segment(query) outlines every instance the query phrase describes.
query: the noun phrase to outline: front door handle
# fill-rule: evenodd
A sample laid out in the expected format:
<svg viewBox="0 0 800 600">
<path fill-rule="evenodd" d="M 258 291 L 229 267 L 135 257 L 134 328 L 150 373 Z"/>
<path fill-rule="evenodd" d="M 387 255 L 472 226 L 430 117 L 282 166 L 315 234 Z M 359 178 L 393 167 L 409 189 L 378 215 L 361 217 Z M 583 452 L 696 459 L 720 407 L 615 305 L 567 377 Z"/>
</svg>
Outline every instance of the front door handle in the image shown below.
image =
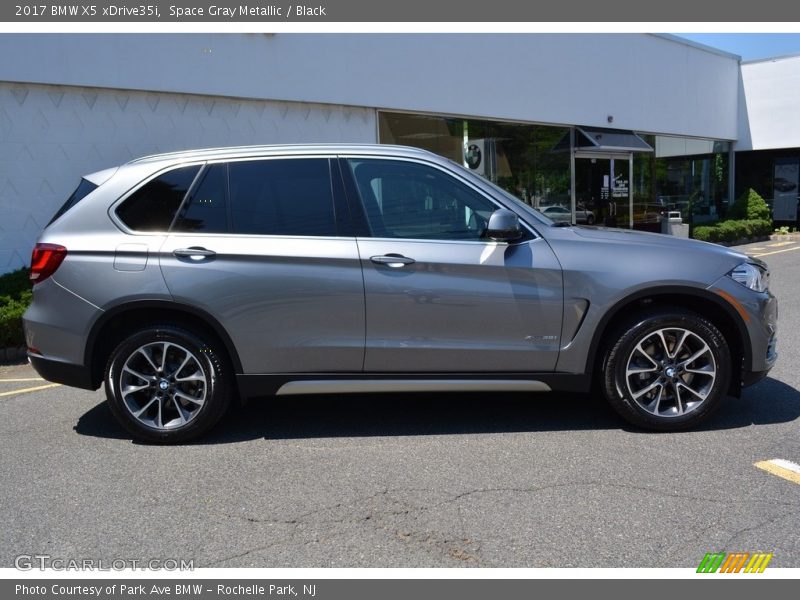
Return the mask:
<svg viewBox="0 0 800 600">
<path fill-rule="evenodd" d="M 199 261 L 217 255 L 214 251 L 199 247 L 190 247 L 188 248 L 181 248 L 173 250 L 173 255 L 179 258 L 189 258 L 195 261 Z"/>
<path fill-rule="evenodd" d="M 403 256 L 399 254 L 386 254 L 388 255 L 372 256 L 370 259 L 373 263 L 387 266 L 393 268 L 401 268 L 407 265 L 414 264 L 415 260 L 411 258 Z"/>
</svg>

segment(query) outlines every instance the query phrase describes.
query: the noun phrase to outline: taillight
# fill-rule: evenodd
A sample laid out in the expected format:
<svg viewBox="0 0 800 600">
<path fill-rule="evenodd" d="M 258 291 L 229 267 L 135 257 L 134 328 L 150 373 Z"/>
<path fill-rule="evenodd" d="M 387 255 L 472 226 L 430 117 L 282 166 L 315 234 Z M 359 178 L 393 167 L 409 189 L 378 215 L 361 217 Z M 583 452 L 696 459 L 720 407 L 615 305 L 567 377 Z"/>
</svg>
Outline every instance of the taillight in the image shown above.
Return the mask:
<svg viewBox="0 0 800 600">
<path fill-rule="evenodd" d="M 37 243 L 32 252 L 30 275 L 30 280 L 35 284 L 44 280 L 55 272 L 63 261 L 67 254 L 67 249 L 63 246 L 55 244 L 43 243 Z"/>
</svg>

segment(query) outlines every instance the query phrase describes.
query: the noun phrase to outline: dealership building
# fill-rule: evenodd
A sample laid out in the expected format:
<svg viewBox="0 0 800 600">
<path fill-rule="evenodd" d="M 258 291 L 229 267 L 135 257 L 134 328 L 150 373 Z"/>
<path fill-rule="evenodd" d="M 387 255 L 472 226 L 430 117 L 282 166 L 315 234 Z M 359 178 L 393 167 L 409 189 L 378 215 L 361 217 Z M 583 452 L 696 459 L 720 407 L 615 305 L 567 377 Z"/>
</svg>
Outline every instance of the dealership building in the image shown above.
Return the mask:
<svg viewBox="0 0 800 600">
<path fill-rule="evenodd" d="M 775 222 L 796 226 L 800 155 L 800 55 L 745 63 L 737 56 L 666 35 L 641 34 L 1 34 L 0 39 L 0 177 L 0 273 L 26 265 L 36 237 L 82 176 L 148 154 L 198 147 L 319 142 L 389 143 L 424 148 L 463 164 L 558 219 L 659 232 L 665 210 L 676 210 L 695 223 L 718 219 L 735 197 L 751 186 L 771 203 Z"/>
</svg>

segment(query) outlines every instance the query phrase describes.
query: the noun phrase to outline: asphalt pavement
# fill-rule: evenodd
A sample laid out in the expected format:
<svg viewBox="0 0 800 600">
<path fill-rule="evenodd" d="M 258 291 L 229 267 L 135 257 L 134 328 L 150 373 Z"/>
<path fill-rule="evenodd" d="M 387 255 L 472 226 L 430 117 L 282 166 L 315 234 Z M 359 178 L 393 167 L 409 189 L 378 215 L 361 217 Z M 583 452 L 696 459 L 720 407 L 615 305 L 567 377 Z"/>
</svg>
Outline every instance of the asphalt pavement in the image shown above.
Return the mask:
<svg viewBox="0 0 800 600">
<path fill-rule="evenodd" d="M 699 430 L 672 434 L 640 432 L 623 424 L 599 397 L 576 395 L 465 394 L 299 397 L 254 403 L 231 412 L 211 435 L 194 444 L 166 447 L 134 443 L 116 423 L 105 405 L 104 393 L 47 385 L 26 365 L 0 367 L 0 514 L 4 515 L 0 547 L 0 566 L 11 567 L 18 555 L 47 554 L 54 557 L 97 560 L 167 558 L 193 560 L 196 567 L 696 567 L 707 551 L 773 552 L 771 567 L 800 567 L 800 484 L 757 468 L 754 463 L 776 458 L 800 463 L 800 243 L 766 242 L 741 248 L 767 261 L 772 271 L 771 288 L 780 301 L 779 362 L 767 379 L 746 390 L 740 399 L 728 398 L 718 414 Z"/>
</svg>

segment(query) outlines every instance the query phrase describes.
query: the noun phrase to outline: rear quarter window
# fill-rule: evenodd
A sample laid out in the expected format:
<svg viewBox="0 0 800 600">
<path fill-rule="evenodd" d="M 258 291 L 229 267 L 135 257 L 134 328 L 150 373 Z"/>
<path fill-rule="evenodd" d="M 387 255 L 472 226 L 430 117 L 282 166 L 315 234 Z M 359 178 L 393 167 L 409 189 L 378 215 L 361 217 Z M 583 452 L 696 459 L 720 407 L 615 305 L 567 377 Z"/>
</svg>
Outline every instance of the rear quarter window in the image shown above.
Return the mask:
<svg viewBox="0 0 800 600">
<path fill-rule="evenodd" d="M 131 194 L 116 210 L 117 217 L 129 228 L 135 231 L 148 232 L 168 231 L 174 217 L 200 169 L 200 165 L 195 165 L 171 170 L 156 177 Z"/>
<path fill-rule="evenodd" d="M 48 226 L 58 219 L 90 193 L 99 187 L 86 179 L 81 179 L 79 185 L 66 201 L 59 209 L 52 218 L 48 224 Z"/>
</svg>

